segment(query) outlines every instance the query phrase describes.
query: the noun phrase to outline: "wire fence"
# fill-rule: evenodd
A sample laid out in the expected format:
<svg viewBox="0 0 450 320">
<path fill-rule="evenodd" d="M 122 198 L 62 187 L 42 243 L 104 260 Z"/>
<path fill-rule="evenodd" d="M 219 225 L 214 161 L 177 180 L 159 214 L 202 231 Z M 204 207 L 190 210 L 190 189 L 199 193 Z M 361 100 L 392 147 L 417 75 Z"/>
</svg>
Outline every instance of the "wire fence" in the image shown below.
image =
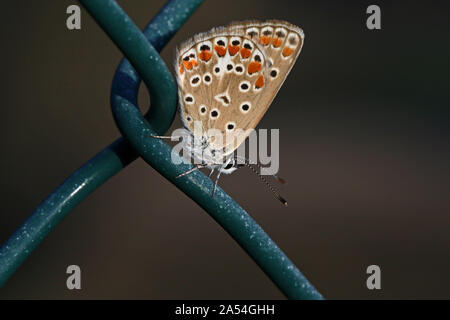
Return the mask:
<svg viewBox="0 0 450 320">
<path fill-rule="evenodd" d="M 149 135 L 164 134 L 170 126 L 176 113 L 177 97 L 176 85 L 167 67 L 158 53 L 204 0 L 170 0 L 160 11 L 144 30 L 140 30 L 114 0 L 80 0 L 81 3 L 126 57 L 120 62 L 114 77 L 111 92 L 111 106 L 115 121 L 123 137 L 115 141 L 78 169 L 41 203 L 24 223 L 0 249 L 0 287 L 4 284 L 57 224 L 77 205 L 106 181 L 140 156 L 151 166 L 199 205 L 232 236 L 285 295 L 288 299 L 324 299 L 321 295 L 310 283 L 290 260 L 251 217 L 231 197 L 218 187 L 215 196 L 211 197 L 213 182 L 205 175 L 198 171 L 188 175 L 182 179 L 174 179 L 177 175 L 191 168 L 189 164 L 175 165 L 171 159 L 171 147 L 159 139 L 148 139 Z M 142 115 L 137 104 L 138 90 L 142 78 L 151 96 L 151 107 L 146 115 Z"/>
</svg>

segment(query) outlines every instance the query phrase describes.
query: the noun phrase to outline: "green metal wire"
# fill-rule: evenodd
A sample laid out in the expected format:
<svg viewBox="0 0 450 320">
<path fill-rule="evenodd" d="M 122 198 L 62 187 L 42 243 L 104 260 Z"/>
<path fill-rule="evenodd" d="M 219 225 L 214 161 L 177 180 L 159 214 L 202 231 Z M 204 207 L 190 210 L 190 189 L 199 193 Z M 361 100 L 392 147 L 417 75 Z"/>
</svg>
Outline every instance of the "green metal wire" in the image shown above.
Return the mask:
<svg viewBox="0 0 450 320">
<path fill-rule="evenodd" d="M 200 172 L 195 172 L 180 179 L 174 179 L 175 176 L 189 169 L 190 165 L 174 165 L 171 159 L 171 148 L 161 140 L 148 138 L 148 135 L 160 134 L 166 131 L 172 120 L 176 102 L 176 87 L 166 67 L 153 47 L 114 0 L 82 0 L 80 1 L 136 68 L 146 84 L 150 94 L 152 106 L 144 119 L 137 106 L 136 100 L 138 76 L 126 59 L 121 64 L 114 78 L 111 96 L 112 110 L 117 124 L 122 134 L 143 159 L 207 211 L 248 253 L 289 299 L 323 299 L 317 291 L 251 217 L 230 197 L 219 187 L 215 196 L 211 198 L 212 181 Z M 0 268 L 0 282 L 6 280 L 37 244 L 27 246 L 27 237 L 35 237 L 40 242 L 45 236 L 68 211 L 99 185 L 135 158 L 136 154 L 129 152 L 129 146 L 121 140 L 105 150 L 75 173 L 41 205 L 0 251 L 0 262 L 7 261 L 16 254 L 21 255 L 22 259 L 12 259 L 11 270 Z M 146 37 L 159 51 L 198 5 L 201 1 L 178 0 L 169 2 L 166 6 L 146 29 Z M 55 196 L 58 200 L 60 209 L 52 214 L 51 201 Z M 67 196 L 67 190 L 78 190 L 79 197 L 74 200 Z M 30 234 L 31 227 L 39 225 L 41 232 Z M 87 184 L 80 183 L 80 178 L 85 178 L 87 173 L 92 179 L 83 179 Z M 99 165 L 106 165 L 105 171 L 95 167 Z M 103 174 L 98 178 L 95 174 L 97 169 Z M 61 199 L 72 201 L 65 205 Z M 181 14 L 187 12 L 187 16 L 179 18 Z M 5 279 L 3 273 L 7 274 Z"/>
<path fill-rule="evenodd" d="M 15 232 L 0 249 L 0 288 L 11 277 L 16 270 L 59 222 L 75 207 L 96 189 L 138 157 L 137 153 L 124 138 L 119 138 L 78 169 L 59 186 L 37 207 L 26 221 Z M 150 41 L 160 50 L 171 38 L 177 30 L 181 27 L 197 8 L 203 0 L 172 0 L 167 3 L 145 29 L 144 33 Z M 136 105 L 139 87 L 141 79 L 136 71 L 127 60 L 123 59 L 117 69 L 115 79 L 120 79 L 119 84 L 115 85 L 115 90 L 121 92 L 123 96 Z M 157 125 L 161 128 L 161 133 L 165 132 L 171 125 L 177 107 L 169 102 L 176 93 L 174 88 L 167 102 L 152 103 L 152 109 L 161 109 L 168 114 L 164 122 L 160 119 Z M 147 120 L 153 124 L 152 114 L 146 114 Z"/>
</svg>

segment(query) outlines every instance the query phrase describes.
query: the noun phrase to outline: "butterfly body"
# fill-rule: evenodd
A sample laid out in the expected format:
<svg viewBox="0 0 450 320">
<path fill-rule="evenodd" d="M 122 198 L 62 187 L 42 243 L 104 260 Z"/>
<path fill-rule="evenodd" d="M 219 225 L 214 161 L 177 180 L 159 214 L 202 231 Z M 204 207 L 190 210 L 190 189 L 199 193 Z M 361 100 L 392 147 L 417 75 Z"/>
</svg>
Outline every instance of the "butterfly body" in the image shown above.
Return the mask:
<svg viewBox="0 0 450 320">
<path fill-rule="evenodd" d="M 196 164 L 198 164 L 202 167 L 228 174 L 232 173 L 233 171 L 237 169 L 234 165 L 235 163 L 234 159 L 232 155 L 225 156 L 222 151 L 211 147 L 209 140 L 204 136 L 196 136 L 186 129 L 182 129 L 179 133 L 182 140 L 182 146 L 185 152 L 191 156 Z"/>
<path fill-rule="evenodd" d="M 177 79 L 181 118 L 186 129 L 183 133 L 183 147 L 196 161 L 197 165 L 194 169 L 206 167 L 218 171 L 216 182 L 221 173 L 231 173 L 239 166 L 238 159 L 233 156 L 234 151 L 242 144 L 263 117 L 294 64 L 301 50 L 304 39 L 303 30 L 285 21 L 271 20 L 269 21 L 250 21 L 234 23 L 228 26 L 215 28 L 208 32 L 196 35 L 181 45 L 177 51 L 175 65 Z"/>
</svg>

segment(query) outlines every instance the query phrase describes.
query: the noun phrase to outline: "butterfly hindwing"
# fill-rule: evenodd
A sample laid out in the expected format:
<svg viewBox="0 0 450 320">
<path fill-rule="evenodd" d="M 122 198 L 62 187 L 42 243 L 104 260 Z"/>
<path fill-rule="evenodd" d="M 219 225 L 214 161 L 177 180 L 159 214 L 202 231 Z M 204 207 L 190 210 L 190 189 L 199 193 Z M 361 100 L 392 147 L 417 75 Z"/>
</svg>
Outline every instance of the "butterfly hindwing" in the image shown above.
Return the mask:
<svg viewBox="0 0 450 320">
<path fill-rule="evenodd" d="M 207 33 L 198 35 L 188 41 L 179 50 L 176 63 L 182 119 L 186 127 L 195 134 L 194 122 L 201 123 L 201 134 L 206 135 L 207 130 L 214 129 L 222 135 L 222 139 L 210 138 L 210 143 L 213 148 L 228 154 L 234 151 L 246 138 L 250 132 L 249 129 L 254 129 L 270 105 L 287 76 L 299 54 L 303 43 L 303 33 L 301 29 L 286 22 L 279 21 L 251 22 L 237 23 L 227 27 L 214 29 Z"/>
</svg>

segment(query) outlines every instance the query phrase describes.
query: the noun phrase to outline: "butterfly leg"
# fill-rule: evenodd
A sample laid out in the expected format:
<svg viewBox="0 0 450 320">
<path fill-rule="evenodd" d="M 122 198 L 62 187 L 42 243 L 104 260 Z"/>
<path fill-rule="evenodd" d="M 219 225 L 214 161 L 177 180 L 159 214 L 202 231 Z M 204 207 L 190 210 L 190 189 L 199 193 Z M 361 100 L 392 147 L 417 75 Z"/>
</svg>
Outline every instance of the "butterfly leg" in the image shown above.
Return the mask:
<svg viewBox="0 0 450 320">
<path fill-rule="evenodd" d="M 185 172 L 181 173 L 181 174 L 176 176 L 175 179 L 182 177 L 191 173 L 197 170 L 205 167 L 205 165 L 196 165 L 196 166 L 192 168 Z"/>
<path fill-rule="evenodd" d="M 212 168 L 208 176 L 209 177 L 211 177 L 214 171 L 214 168 Z"/>
<path fill-rule="evenodd" d="M 151 138 L 166 139 L 178 139 L 182 137 L 180 136 L 167 136 L 151 135 L 146 135 Z"/>
<path fill-rule="evenodd" d="M 220 169 L 216 177 L 212 193 L 212 196 L 213 198 L 217 187 L 219 178 L 220 178 L 221 173 Z"/>
</svg>

